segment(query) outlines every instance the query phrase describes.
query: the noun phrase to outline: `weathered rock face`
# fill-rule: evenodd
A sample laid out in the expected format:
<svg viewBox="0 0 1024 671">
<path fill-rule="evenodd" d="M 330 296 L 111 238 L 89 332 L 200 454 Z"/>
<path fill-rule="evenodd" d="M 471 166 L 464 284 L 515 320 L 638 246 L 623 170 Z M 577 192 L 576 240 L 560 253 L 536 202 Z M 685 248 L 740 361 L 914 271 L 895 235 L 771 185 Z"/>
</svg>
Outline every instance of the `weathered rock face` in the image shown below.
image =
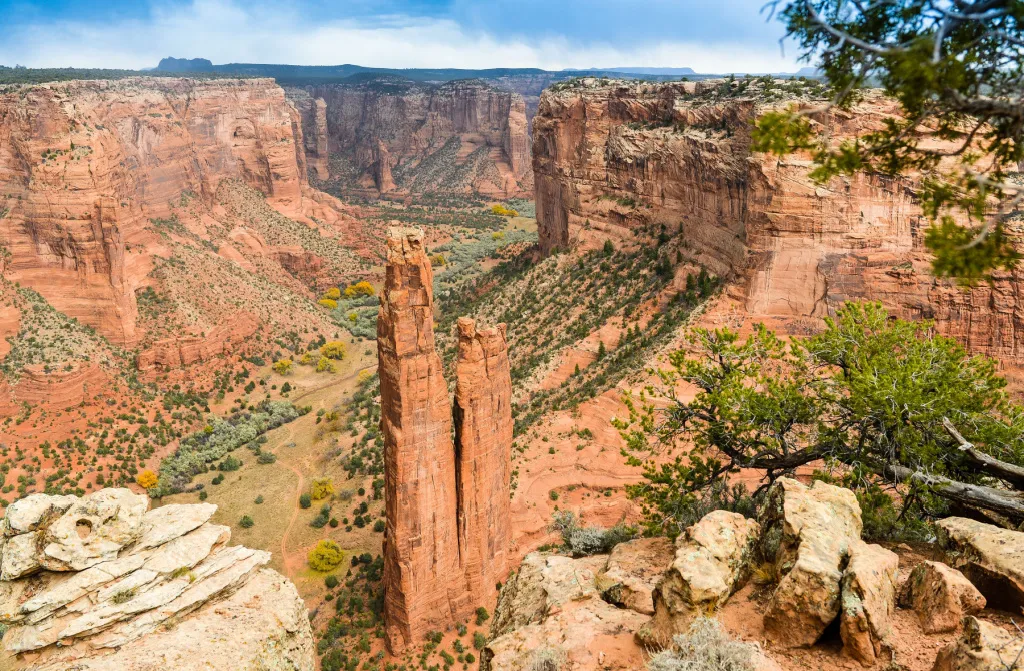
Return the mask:
<svg viewBox="0 0 1024 671">
<path fill-rule="evenodd" d="M 853 491 L 816 481 L 809 487 L 789 478 L 780 478 L 772 487 L 762 511 L 762 527 L 766 540 L 780 533 L 781 539 L 775 560 L 779 574 L 783 576 L 770 601 L 764 616 L 765 631 L 771 641 L 785 647 L 811 646 L 840 613 L 840 597 L 844 566 L 853 546 L 859 542 L 862 525 L 860 508 Z"/>
<path fill-rule="evenodd" d="M 604 599 L 616 605 L 645 614 L 654 615 L 654 591 L 674 556 L 675 549 L 668 539 L 660 537 L 652 537 L 633 540 L 616 545 L 610 554 L 606 566 L 597 577 L 596 584 Z"/>
<path fill-rule="evenodd" d="M 327 124 L 327 109 L 326 102 L 320 98 L 313 98 L 300 89 L 291 89 L 287 95 L 301 115 L 304 139 L 304 150 L 306 155 L 308 167 L 316 171 L 318 179 L 324 180 L 329 177 L 329 136 Z"/>
<path fill-rule="evenodd" d="M 493 594 L 494 585 L 505 580 L 508 570 L 507 553 L 511 537 L 510 507 L 511 453 L 513 426 L 511 411 L 511 380 L 504 324 L 479 330 L 472 319 L 461 317 L 458 321 L 458 356 L 456 364 L 456 387 L 453 408 L 456 446 L 456 480 L 460 560 L 473 603 L 479 603 L 486 596 Z"/>
<path fill-rule="evenodd" d="M 897 317 L 934 319 L 941 333 L 956 337 L 973 350 L 1006 359 L 1019 358 L 1024 344 L 1024 311 L 1019 289 L 1024 271 L 998 274 L 993 284 L 964 290 L 930 275 L 930 257 L 922 246 L 927 223 L 916 200 L 914 180 L 859 176 L 818 186 L 809 179 L 810 162 L 805 155 L 779 160 L 750 151 L 750 132 L 754 119 L 766 106 L 751 97 L 720 97 L 713 92 L 716 83 L 633 83 L 586 80 L 578 84 L 559 84 L 544 92 L 534 124 L 534 168 L 540 242 L 545 251 L 587 240 L 590 228 L 627 238 L 643 230 L 681 232 L 689 253 L 718 275 L 734 278 L 729 292 L 754 317 L 825 317 L 847 299 L 881 300 Z M 896 111 L 894 103 L 871 93 L 851 110 L 813 118 L 836 142 L 877 128 L 883 117 Z"/>
<path fill-rule="evenodd" d="M 225 320 L 225 322 L 213 329 L 203 337 L 186 335 L 157 341 L 150 347 L 136 356 L 136 366 L 139 371 L 164 370 L 187 367 L 233 351 L 239 344 L 258 330 L 259 326 L 253 317 L 245 313 L 238 313 Z"/>
<path fill-rule="evenodd" d="M 312 637 L 305 608 L 292 583 L 265 567 L 270 554 L 228 544 L 230 529 L 209 523 L 216 505 L 172 505 L 147 511 L 148 498 L 125 489 L 104 489 L 79 498 L 33 495 L 11 505 L 3 525 L 4 540 L 0 560 L 5 573 L 0 585 L 0 622 L 10 626 L 3 640 L 4 649 L 18 656 L 18 667 L 42 671 L 58 671 L 72 668 L 82 671 L 145 671 L 155 663 L 186 671 L 213 668 L 250 668 L 310 671 L 314 668 Z M 34 575 L 10 579 L 7 569 L 27 564 L 26 552 L 34 552 Z"/>
<path fill-rule="evenodd" d="M 498 90 L 481 81 L 455 81 L 436 86 L 386 76 L 357 84 L 331 84 L 289 90 L 289 95 L 303 111 L 305 129 L 317 128 L 316 150 L 309 150 L 313 142 L 306 143 L 310 164 L 316 166 L 329 149 L 322 149 L 321 126 L 326 125 L 330 154 L 350 164 L 355 174 L 353 186 L 384 193 L 396 189 L 404 191 L 474 191 L 503 198 L 532 190 L 532 171 L 524 100 L 515 93 Z M 325 101 L 325 120 L 320 122 L 316 100 Z"/>
<path fill-rule="evenodd" d="M 844 644 L 844 652 L 860 662 L 865 666 L 872 666 L 888 647 L 892 632 L 891 624 L 896 603 L 896 578 L 899 560 L 896 554 L 880 546 L 858 541 L 851 546 L 849 561 L 842 580 L 840 633 Z"/>
<path fill-rule="evenodd" d="M 695 617 L 718 608 L 740 587 L 748 576 L 754 548 L 759 536 L 759 524 L 736 513 L 719 510 L 708 514 L 678 538 L 674 559 L 654 591 L 654 617 L 640 634 L 645 645 L 656 647 L 668 645 L 674 635 L 685 632 Z"/>
<path fill-rule="evenodd" d="M 633 634 L 648 617 L 627 608 L 619 608 L 603 600 L 595 582 L 597 574 L 606 566 L 607 555 L 577 559 L 531 552 L 524 560 L 518 572 L 503 586 L 494 614 L 490 640 L 481 655 L 481 671 L 510 671 L 524 669 L 606 669 L 615 671 L 642 668 L 643 653 L 633 640 Z"/>
<path fill-rule="evenodd" d="M 441 361 L 434 347 L 431 267 L 424 248 L 422 232 L 410 229 L 391 229 L 388 239 L 388 261 L 378 323 L 378 344 L 382 418 L 381 427 L 385 442 L 385 493 L 387 525 L 384 558 L 384 584 L 386 635 L 389 647 L 394 653 L 416 642 L 430 629 L 442 630 L 470 608 L 460 573 L 456 496 L 456 457 L 451 437 L 452 415 Z"/>
<path fill-rule="evenodd" d="M 11 255 L 4 268 L 7 278 L 38 290 L 55 308 L 93 327 L 117 343 L 130 346 L 138 340 L 136 292 L 152 265 L 152 249 L 160 240 L 147 226 L 148 220 L 168 216 L 170 205 L 185 194 L 198 195 L 211 205 L 218 183 L 225 178 L 236 178 L 285 204 L 300 201 L 305 169 L 298 115 L 273 80 L 199 80 L 139 77 L 113 81 L 82 81 L 15 87 L 0 94 L 0 213 L 0 243 Z"/>
<path fill-rule="evenodd" d="M 976 614 L 986 607 L 986 599 L 962 573 L 939 562 L 926 561 L 916 566 L 903 586 L 900 595 L 900 606 L 913 609 L 919 617 L 923 631 L 928 634 L 953 631 L 959 626 L 964 616 Z"/>
<path fill-rule="evenodd" d="M 939 521 L 936 525 L 939 545 L 945 550 L 947 563 L 961 571 L 978 589 L 985 597 L 989 606 L 1016 612 L 1024 607 L 1024 533 L 1001 528 L 964 518 L 953 517 Z"/>
<path fill-rule="evenodd" d="M 944 648 L 939 654 L 932 671 L 1024 671 L 1024 655 L 1020 654 L 1022 641 L 1004 630 L 985 622 L 969 616 L 964 619 L 964 630 L 960 640 Z"/>
<path fill-rule="evenodd" d="M 454 422 L 456 441 L 452 441 L 453 412 L 433 335 L 432 269 L 426 254 L 421 230 L 394 228 L 389 231 L 386 277 L 378 320 L 379 373 L 381 381 L 382 432 L 385 443 L 385 490 L 387 521 L 384 558 L 384 611 L 387 645 L 394 653 L 408 648 L 430 630 L 443 630 L 465 617 L 490 595 L 496 582 L 504 580 L 510 536 L 509 499 L 512 430 L 510 373 L 504 327 L 478 329 L 472 320 L 460 318 Z"/>
</svg>

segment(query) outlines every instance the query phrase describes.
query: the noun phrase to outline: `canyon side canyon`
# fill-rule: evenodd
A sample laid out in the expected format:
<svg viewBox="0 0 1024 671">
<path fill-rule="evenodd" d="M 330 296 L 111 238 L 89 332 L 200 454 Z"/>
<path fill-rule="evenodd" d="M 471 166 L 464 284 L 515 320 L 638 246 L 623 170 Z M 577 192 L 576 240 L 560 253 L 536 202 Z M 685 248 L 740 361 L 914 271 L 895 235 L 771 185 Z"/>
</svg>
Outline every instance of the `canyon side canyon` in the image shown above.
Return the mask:
<svg viewBox="0 0 1024 671">
<path fill-rule="evenodd" d="M 288 87 L 288 95 L 301 113 L 306 136 L 305 152 L 319 179 L 328 183 L 333 179 L 343 189 L 371 194 L 456 192 L 503 198 L 532 194 L 532 176 L 525 100 L 516 93 L 496 88 L 480 80 L 455 81 L 437 85 L 416 83 L 396 77 L 375 76 L 358 83 L 325 84 L 300 88 Z"/>
</svg>

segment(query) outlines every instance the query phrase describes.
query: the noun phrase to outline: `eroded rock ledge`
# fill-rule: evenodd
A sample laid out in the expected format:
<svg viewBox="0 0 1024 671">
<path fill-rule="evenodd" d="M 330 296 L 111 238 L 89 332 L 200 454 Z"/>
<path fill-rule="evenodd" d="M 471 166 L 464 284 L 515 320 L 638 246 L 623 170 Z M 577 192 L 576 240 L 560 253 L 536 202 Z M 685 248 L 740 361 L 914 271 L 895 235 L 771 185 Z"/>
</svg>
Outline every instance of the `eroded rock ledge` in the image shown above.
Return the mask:
<svg viewBox="0 0 1024 671">
<path fill-rule="evenodd" d="M 0 623 L 10 626 L 2 641 L 6 650 L 17 655 L 17 667 L 39 671 L 130 671 L 154 668 L 152 663 L 182 671 L 214 668 L 310 671 L 314 668 L 312 635 L 305 606 L 292 583 L 266 566 L 270 553 L 228 544 L 231 529 L 209 522 L 217 506 L 172 504 L 148 511 L 149 499 L 125 489 L 105 489 L 81 497 L 34 494 L 12 504 L 0 526 Z"/>
</svg>

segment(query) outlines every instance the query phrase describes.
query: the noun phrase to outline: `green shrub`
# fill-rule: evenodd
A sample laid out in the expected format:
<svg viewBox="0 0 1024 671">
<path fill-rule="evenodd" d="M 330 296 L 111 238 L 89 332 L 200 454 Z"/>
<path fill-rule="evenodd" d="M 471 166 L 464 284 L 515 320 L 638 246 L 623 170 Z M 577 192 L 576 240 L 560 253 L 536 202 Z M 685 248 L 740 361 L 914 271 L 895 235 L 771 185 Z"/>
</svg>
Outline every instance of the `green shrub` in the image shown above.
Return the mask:
<svg viewBox="0 0 1024 671">
<path fill-rule="evenodd" d="M 310 494 L 304 492 L 300 497 L 299 501 L 301 509 L 307 509 L 311 507 L 312 500 Z"/>
<path fill-rule="evenodd" d="M 253 527 L 255 523 L 253 519 L 247 515 L 243 515 L 239 522 L 239 526 L 244 529 L 248 529 Z"/>
<path fill-rule="evenodd" d="M 333 589 L 337 587 L 339 583 L 338 577 L 334 575 L 330 575 L 325 578 L 325 584 L 328 589 Z"/>
<path fill-rule="evenodd" d="M 317 571 L 326 572 L 331 571 L 338 567 L 343 560 L 344 554 L 340 547 L 337 543 L 329 540 L 321 540 L 314 549 L 310 551 L 307 558 L 310 567 Z"/>
</svg>

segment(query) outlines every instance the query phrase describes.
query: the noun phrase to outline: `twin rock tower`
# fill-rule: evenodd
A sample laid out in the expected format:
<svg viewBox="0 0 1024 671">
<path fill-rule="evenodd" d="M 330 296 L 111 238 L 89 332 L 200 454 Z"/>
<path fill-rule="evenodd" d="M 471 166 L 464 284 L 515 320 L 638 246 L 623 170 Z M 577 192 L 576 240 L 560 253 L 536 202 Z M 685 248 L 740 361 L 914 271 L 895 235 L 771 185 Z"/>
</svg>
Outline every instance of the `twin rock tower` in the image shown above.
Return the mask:
<svg viewBox="0 0 1024 671">
<path fill-rule="evenodd" d="M 479 330 L 471 318 L 459 318 L 454 408 L 451 403 L 440 357 L 435 350 L 433 328 L 432 271 L 420 229 L 391 228 L 388 235 L 386 276 L 377 326 L 382 415 L 381 426 L 385 444 L 386 535 L 384 549 L 384 615 L 387 646 L 392 653 L 400 653 L 420 641 L 429 630 L 442 631 L 468 618 L 506 577 L 510 531 L 509 513 L 512 432 L 510 370 L 504 324 Z"/>
</svg>

